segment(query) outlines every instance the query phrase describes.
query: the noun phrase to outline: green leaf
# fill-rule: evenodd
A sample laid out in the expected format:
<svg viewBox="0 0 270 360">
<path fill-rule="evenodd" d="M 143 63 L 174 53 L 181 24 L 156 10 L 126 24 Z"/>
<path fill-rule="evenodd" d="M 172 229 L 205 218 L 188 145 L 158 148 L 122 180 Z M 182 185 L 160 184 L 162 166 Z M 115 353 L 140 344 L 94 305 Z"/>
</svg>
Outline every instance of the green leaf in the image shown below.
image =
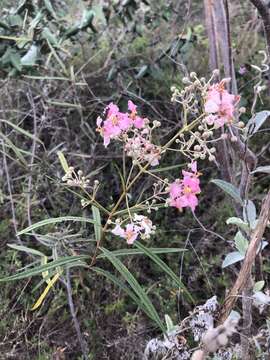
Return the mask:
<svg viewBox="0 0 270 360">
<path fill-rule="evenodd" d="M 20 235 L 25 234 L 31 231 L 44 226 L 47 225 L 53 224 L 66 221 L 85 222 L 93 224 L 95 224 L 95 221 L 91 219 L 81 217 L 69 216 L 65 216 L 63 217 L 51 218 L 43 220 L 32 225 L 24 229 L 17 233 L 17 235 Z"/>
<path fill-rule="evenodd" d="M 165 320 L 167 329 L 167 333 L 169 333 L 175 329 L 175 325 L 173 324 L 172 320 L 169 315 L 165 314 Z"/>
<path fill-rule="evenodd" d="M 116 256 L 137 255 L 145 255 L 145 252 L 141 250 L 135 249 L 130 249 L 124 249 L 112 251 L 110 252 L 112 253 Z M 155 254 L 162 254 L 177 253 L 185 251 L 187 251 L 186 249 L 172 248 L 149 248 L 150 251 Z M 100 254 L 96 257 L 99 258 L 104 258 L 107 257 L 103 254 Z"/>
<path fill-rule="evenodd" d="M 37 255 L 43 257 L 46 255 L 41 252 L 35 249 L 30 248 L 25 246 L 13 244 L 7 244 L 7 246 L 13 249 L 18 251 L 22 251 L 28 253 L 28 254 Z"/>
<path fill-rule="evenodd" d="M 240 228 L 246 232 L 249 232 L 250 228 L 249 229 L 249 224 L 245 222 L 241 219 L 237 217 L 231 217 L 226 220 L 226 221 L 227 224 L 231 224 L 236 225 Z"/>
<path fill-rule="evenodd" d="M 101 235 L 102 229 L 100 213 L 99 209 L 96 206 L 92 205 L 92 211 L 93 219 L 95 223 L 94 224 L 95 237 L 97 242 L 99 242 L 101 239 Z"/>
<path fill-rule="evenodd" d="M 0 137 L 4 139 L 5 143 L 7 143 L 8 147 L 10 147 L 16 156 L 18 160 L 20 160 L 22 164 L 26 167 L 28 166 L 28 164 L 24 158 L 21 153 L 21 149 L 20 149 L 14 145 L 12 141 L 10 139 L 0 132 Z"/>
<path fill-rule="evenodd" d="M 45 27 L 42 32 L 42 38 L 48 41 L 52 46 L 56 46 L 56 47 L 58 46 L 58 42 L 56 36 L 52 33 L 48 27 Z"/>
<path fill-rule="evenodd" d="M 14 68 L 20 72 L 22 69 L 22 65 L 20 57 L 17 52 L 11 52 L 10 55 L 10 62 Z"/>
<path fill-rule="evenodd" d="M 79 261 L 89 259 L 89 255 L 80 255 L 76 256 L 72 256 L 59 258 L 57 260 L 49 262 L 49 263 L 32 268 L 21 272 L 19 272 L 13 275 L 5 277 L 0 279 L 0 282 L 4 282 L 18 280 L 22 279 L 27 278 L 41 274 L 43 272 L 51 270 L 56 268 L 57 267 L 61 267 L 74 264 L 75 262 L 79 266 L 78 260 Z"/>
<path fill-rule="evenodd" d="M 54 10 L 50 0 L 44 0 L 44 3 L 46 8 L 53 18 L 54 17 L 56 20 L 57 18 L 57 16 Z"/>
<path fill-rule="evenodd" d="M 192 303 L 194 301 L 192 296 L 186 288 L 184 284 L 180 281 L 179 277 L 171 270 L 165 262 L 164 262 L 155 254 L 148 248 L 143 245 L 137 241 L 133 244 L 142 251 L 153 261 L 159 266 L 161 270 L 169 276 L 180 289 L 182 289 Z"/>
<path fill-rule="evenodd" d="M 155 308 L 149 298 L 147 294 L 143 289 L 138 282 L 125 266 L 118 258 L 105 248 L 101 247 L 102 252 L 103 252 L 113 265 L 121 274 L 126 281 L 127 281 L 146 309 L 148 314 L 152 320 L 154 320 L 163 332 L 167 331 L 166 330 Z"/>
<path fill-rule="evenodd" d="M 253 288 L 253 292 L 255 292 L 255 293 L 262 290 L 265 284 L 265 281 L 261 280 L 263 281 L 259 281 L 255 283 Z"/>
<path fill-rule="evenodd" d="M 267 166 L 263 166 L 257 167 L 253 172 L 252 170 L 252 174 L 259 172 L 270 174 L 270 165 L 265 165 Z"/>
<path fill-rule="evenodd" d="M 43 142 L 37 137 L 29 132 L 18 126 L 7 120 L 3 119 L 0 120 L 0 121 L 5 123 L 12 127 L 18 132 L 29 138 L 38 142 L 43 145 Z"/>
<path fill-rule="evenodd" d="M 240 196 L 240 192 L 239 191 L 235 186 L 228 182 L 218 179 L 214 179 L 210 181 L 219 187 L 226 193 L 231 196 L 234 200 L 242 205 L 243 205 L 243 202 Z"/>
<path fill-rule="evenodd" d="M 33 44 L 29 49 L 27 53 L 21 58 L 21 65 L 26 66 L 31 66 L 35 65 L 37 58 L 38 52 L 38 48 L 37 46 Z"/>
<path fill-rule="evenodd" d="M 227 267 L 244 259 L 245 256 L 240 253 L 241 252 L 235 251 L 226 255 L 226 256 L 222 264 L 222 268 L 226 268 Z"/>
<path fill-rule="evenodd" d="M 235 244 L 236 247 L 238 251 L 239 251 L 241 255 L 245 256 L 247 249 L 249 244 L 247 239 L 242 235 L 241 231 L 238 231 L 234 238 Z"/>
<path fill-rule="evenodd" d="M 64 155 L 60 150 L 59 152 L 58 150 L 57 155 L 60 161 L 62 167 L 66 174 L 68 173 L 69 169 L 69 168 L 68 164 Z"/>
<path fill-rule="evenodd" d="M 254 228 L 254 224 L 256 219 L 256 209 L 255 204 L 250 200 L 248 200 L 244 202 L 243 211 L 243 217 L 244 221 L 251 225 L 252 228 Z"/>
<path fill-rule="evenodd" d="M 120 280 L 115 276 L 109 272 L 98 267 L 91 267 L 91 270 L 95 271 L 95 272 L 104 276 L 116 285 L 128 295 L 142 310 L 146 312 L 147 316 L 148 315 L 147 310 L 143 305 L 139 297 L 137 297 L 133 291 L 131 291 L 129 287 L 128 287 Z"/>
<path fill-rule="evenodd" d="M 83 13 L 81 21 L 79 25 L 79 29 L 82 30 L 84 30 L 89 27 L 92 23 L 93 19 L 95 15 L 95 12 L 92 10 L 84 10 Z"/>
<path fill-rule="evenodd" d="M 270 111 L 262 111 L 257 113 L 256 113 L 254 117 L 251 118 L 248 122 L 246 126 L 247 132 L 246 130 L 246 135 L 252 136 L 253 135 L 256 133 L 268 118 L 270 115 Z"/>
<path fill-rule="evenodd" d="M 151 169 L 150 172 L 152 173 L 156 173 L 168 171 L 179 168 L 183 167 L 186 164 L 178 164 L 180 165 L 175 165 L 159 168 Z"/>
<path fill-rule="evenodd" d="M 142 66 L 138 72 L 135 77 L 135 79 L 139 79 L 143 77 L 148 71 L 149 70 L 149 66 L 147 65 L 143 65 L 145 66 Z"/>
</svg>

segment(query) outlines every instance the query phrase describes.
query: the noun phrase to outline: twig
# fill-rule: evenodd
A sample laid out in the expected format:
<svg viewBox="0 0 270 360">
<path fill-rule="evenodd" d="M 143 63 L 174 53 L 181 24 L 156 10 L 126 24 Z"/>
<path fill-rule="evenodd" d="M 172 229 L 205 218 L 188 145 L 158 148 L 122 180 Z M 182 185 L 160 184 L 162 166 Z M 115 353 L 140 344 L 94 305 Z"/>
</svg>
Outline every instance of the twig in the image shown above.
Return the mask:
<svg viewBox="0 0 270 360">
<path fill-rule="evenodd" d="M 257 9 L 261 17 L 263 22 L 265 35 L 267 51 L 268 55 L 268 63 L 270 67 L 270 12 L 270 11 L 265 1 L 261 0 L 250 0 L 250 1 Z M 270 93 L 270 78 L 268 81 L 268 89 Z M 269 69 L 269 74 L 270 72 L 270 68 Z"/>
<path fill-rule="evenodd" d="M 230 313 L 234 306 L 236 301 L 239 294 L 245 287 L 249 278 L 249 274 L 251 273 L 252 267 L 255 261 L 257 251 L 259 247 L 263 235 L 269 219 L 270 209 L 270 189 L 263 202 L 258 222 L 256 227 L 251 236 L 251 240 L 248 248 L 246 254 L 245 258 L 238 276 L 234 285 L 225 300 L 220 312 L 219 319 L 219 323 L 223 323 L 226 319 Z"/>
<path fill-rule="evenodd" d="M 87 345 L 85 341 L 81 332 L 79 323 L 76 316 L 74 305 L 72 297 L 72 292 L 69 269 L 67 269 L 66 274 L 66 279 L 67 279 L 65 283 L 67 291 L 68 297 L 68 302 L 72 318 L 76 332 L 77 336 L 80 346 L 83 356 L 83 359 L 86 360 L 88 359 L 88 350 Z"/>
<path fill-rule="evenodd" d="M 5 145 L 3 140 L 2 139 L 3 158 L 3 163 L 6 176 L 8 189 L 10 200 L 12 216 L 12 220 L 15 233 L 15 235 L 20 245 L 22 245 L 22 240 L 21 242 L 20 236 L 17 235 L 18 231 L 17 226 L 16 214 L 15 209 L 13 198 L 11 185 L 8 167 L 6 156 L 6 150 Z"/>
</svg>

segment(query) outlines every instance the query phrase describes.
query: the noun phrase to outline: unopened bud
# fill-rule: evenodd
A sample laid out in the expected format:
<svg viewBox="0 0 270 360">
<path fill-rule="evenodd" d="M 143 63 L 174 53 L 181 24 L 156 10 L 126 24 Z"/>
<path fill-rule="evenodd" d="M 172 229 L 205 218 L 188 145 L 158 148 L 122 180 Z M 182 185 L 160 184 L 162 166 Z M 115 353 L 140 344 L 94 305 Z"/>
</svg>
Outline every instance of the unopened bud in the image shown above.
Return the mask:
<svg viewBox="0 0 270 360">
<path fill-rule="evenodd" d="M 184 83 L 182 84 L 186 84 L 190 83 L 190 81 L 187 77 L 183 77 L 182 82 Z"/>
<path fill-rule="evenodd" d="M 243 128 L 245 127 L 245 123 L 242 121 L 241 121 L 237 123 L 238 127 Z"/>
<path fill-rule="evenodd" d="M 224 140 L 228 138 L 228 135 L 225 133 L 224 132 L 221 136 L 222 140 L 223 138 Z"/>
<path fill-rule="evenodd" d="M 235 136 L 231 136 L 230 140 L 232 141 L 230 142 L 237 142 L 237 137 Z"/>
<path fill-rule="evenodd" d="M 245 113 L 246 112 L 246 108 L 244 107 L 240 107 L 239 110 L 240 113 Z"/>
</svg>

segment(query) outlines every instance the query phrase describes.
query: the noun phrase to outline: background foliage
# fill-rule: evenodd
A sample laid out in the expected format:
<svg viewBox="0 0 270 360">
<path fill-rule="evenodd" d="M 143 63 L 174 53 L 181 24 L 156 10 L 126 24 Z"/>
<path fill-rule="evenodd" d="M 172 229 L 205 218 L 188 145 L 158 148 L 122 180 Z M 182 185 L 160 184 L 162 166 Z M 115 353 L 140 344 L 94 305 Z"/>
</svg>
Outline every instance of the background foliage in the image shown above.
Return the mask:
<svg viewBox="0 0 270 360">
<path fill-rule="evenodd" d="M 58 151 L 64 152 L 69 164 L 83 171 L 91 181 L 97 177 L 103 186 L 99 194 L 101 202 L 108 207 L 119 194 L 119 181 L 115 166 L 123 156 L 116 146 L 112 146 L 110 152 L 105 151 L 95 132 L 95 119 L 111 100 L 123 106 L 128 98 L 137 103 L 143 113 L 150 118 L 161 121 L 162 127 L 159 135 L 162 139 L 178 127 L 181 114 L 180 109 L 170 102 L 171 85 L 182 86 L 181 78 L 194 69 L 201 76 L 208 76 L 208 42 L 204 25 L 202 1 L 80 1 L 42 0 L 6 1 L 1 2 L 0 39 L 0 114 L 1 163 L 0 170 L 0 200 L 1 278 L 34 261 L 33 254 L 16 251 L 6 244 L 18 243 L 37 250 L 47 257 L 89 253 L 93 246 L 93 233 L 85 223 L 63 223 L 46 228 L 46 236 L 16 236 L 17 231 L 43 219 L 64 216 L 91 216 L 91 209 L 82 210 L 78 196 L 65 188 L 61 183 L 63 172 L 57 156 Z M 31 309 L 41 292 L 41 288 L 36 289 L 40 279 L 34 278 L 14 283 L 1 283 L 0 336 L 0 352 L 3 359 L 80 359 L 80 354 L 67 303 L 65 287 L 59 282 L 36 312 Z M 122 291 L 104 278 L 81 268 L 80 272 L 72 273 L 73 295 L 78 319 L 89 347 L 89 359 L 123 359 L 130 353 L 129 359 L 140 359 L 147 339 L 157 334 L 157 329 Z M 181 271 L 183 281 L 199 304 L 215 294 L 223 295 L 234 270 L 221 270 L 225 244 L 212 233 L 205 232 L 189 214 L 163 210 L 151 215 L 160 228 L 147 245 L 153 247 L 187 248 L 186 252 L 161 256 L 177 274 Z M 237 1 L 231 4 L 233 39 L 233 48 L 237 70 L 244 66 L 245 72 L 236 72 L 243 105 L 247 106 L 252 102 L 253 86 L 258 82 L 258 74 L 251 64 L 261 64 L 262 58 L 260 51 L 265 48 L 260 21 L 247 1 Z M 189 303 L 178 298 L 175 284 L 161 273 L 157 265 L 140 256 L 127 256 L 124 263 L 144 286 L 162 318 L 167 312 L 176 322 L 191 310 Z M 233 215 L 233 211 L 223 194 L 205 180 L 205 191 L 197 214 L 201 222 L 228 239 L 232 237 L 231 227 L 227 227 L 224 220 Z M 265 133 L 261 132 L 253 141 L 261 164 L 266 165 L 270 155 Z M 261 201 L 270 178 L 258 172 L 253 201 Z M 140 182 L 132 194 L 134 198 L 152 185 L 146 178 Z M 121 244 L 114 239 L 108 239 L 106 246 L 112 249 L 121 248 Z M 166 166 L 181 165 L 181 159 L 168 157 Z M 215 176 L 212 168 L 204 168 L 205 179 Z M 178 175 L 179 168 L 167 172 L 170 179 Z M 269 101 L 266 96 L 261 97 L 265 109 Z M 110 264 L 104 261 L 104 268 L 112 271 Z M 268 274 L 270 265 L 265 264 L 264 269 Z M 231 250 L 231 244 L 228 240 L 226 246 Z"/>
</svg>

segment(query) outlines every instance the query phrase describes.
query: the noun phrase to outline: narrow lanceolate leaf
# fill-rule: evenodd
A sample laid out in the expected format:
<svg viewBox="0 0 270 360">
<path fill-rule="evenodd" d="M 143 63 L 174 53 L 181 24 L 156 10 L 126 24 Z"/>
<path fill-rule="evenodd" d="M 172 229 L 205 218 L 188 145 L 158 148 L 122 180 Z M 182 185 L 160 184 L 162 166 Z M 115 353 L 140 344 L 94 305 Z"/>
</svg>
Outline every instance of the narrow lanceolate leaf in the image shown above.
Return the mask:
<svg viewBox="0 0 270 360">
<path fill-rule="evenodd" d="M 18 132 L 24 135 L 29 138 L 38 142 L 43 145 L 43 142 L 37 137 L 29 132 L 7 120 L 3 119 L 0 120 L 0 121 L 5 123 L 12 127 Z"/>
<path fill-rule="evenodd" d="M 145 253 L 143 250 L 135 249 L 121 249 L 119 250 L 111 251 L 112 254 L 119 257 L 119 256 L 136 255 L 145 255 Z M 187 249 L 175 248 L 149 248 L 150 251 L 155 254 L 162 254 L 177 253 L 185 251 L 187 251 Z M 104 258 L 107 257 L 103 254 L 100 254 L 96 257 L 99 258 Z"/>
<path fill-rule="evenodd" d="M 57 154 L 58 157 L 62 167 L 66 174 L 67 172 L 68 174 L 69 168 L 69 167 L 66 159 L 64 155 L 61 151 L 58 151 Z"/>
<path fill-rule="evenodd" d="M 63 216 L 65 217 L 52 218 L 46 219 L 36 223 L 24 229 L 17 233 L 17 235 L 20 235 L 28 233 L 38 228 L 48 225 L 62 222 L 66 221 L 85 222 L 93 224 L 95 224 L 95 221 L 92 219 L 80 217 L 70 216 Z"/>
<path fill-rule="evenodd" d="M 247 134 L 245 134 L 250 136 L 255 134 L 260 128 L 268 118 L 270 115 L 270 111 L 263 111 L 256 113 L 248 122 L 246 126 L 247 132 Z"/>
<path fill-rule="evenodd" d="M 46 287 L 40 296 L 31 309 L 32 310 L 36 310 L 43 302 L 46 296 L 51 288 L 59 278 L 60 277 L 60 273 L 56 273 L 53 278 L 49 280 L 47 285 Z"/>
<path fill-rule="evenodd" d="M 98 267 L 91 267 L 91 270 L 95 271 L 97 273 L 104 276 L 109 280 L 116 285 L 128 295 L 138 306 L 139 307 L 148 315 L 147 310 L 143 305 L 139 297 L 136 296 L 135 293 L 120 280 L 115 276 L 109 272 Z"/>
<path fill-rule="evenodd" d="M 136 243 L 135 241 L 135 246 L 142 251 L 153 261 L 159 266 L 161 270 L 169 276 L 180 289 L 182 289 L 192 303 L 194 301 L 191 295 L 184 285 L 180 280 L 178 276 L 169 268 L 167 264 L 160 259 L 155 253 L 151 252 L 151 250 L 143 245 L 137 241 Z"/>
<path fill-rule="evenodd" d="M 235 251 L 226 255 L 226 256 L 222 264 L 222 268 L 223 268 L 227 267 L 244 259 L 245 256 L 240 253 L 241 252 Z"/>
<path fill-rule="evenodd" d="M 219 187 L 226 193 L 231 196 L 234 200 L 242 205 L 243 205 L 243 202 L 240 195 L 239 188 L 238 190 L 235 186 L 228 182 L 218 179 L 214 179 L 210 181 Z"/>
<path fill-rule="evenodd" d="M 33 268 L 25 270 L 26 271 L 19 272 L 13 275 L 5 277 L 0 279 L 0 282 L 5 282 L 23 279 L 42 274 L 43 272 L 52 270 L 58 267 L 64 267 L 72 265 L 76 263 L 79 267 L 80 262 L 84 260 L 89 259 L 89 255 L 77 255 L 79 256 L 75 256 L 63 257 L 56 260 L 43 265 L 37 266 Z M 82 264 L 84 264 L 83 261 Z"/>
<path fill-rule="evenodd" d="M 101 222 L 100 212 L 98 208 L 93 205 L 92 206 L 92 211 L 93 219 L 95 223 L 94 224 L 95 237 L 97 242 L 101 240 L 101 233 L 102 229 Z"/>
<path fill-rule="evenodd" d="M 155 308 L 149 298 L 147 294 L 143 289 L 138 282 L 121 261 L 114 255 L 109 251 L 106 249 L 101 247 L 102 252 L 103 252 L 113 265 L 120 273 L 130 286 L 142 303 L 143 305 L 147 310 L 147 312 L 151 319 L 156 322 L 156 323 L 162 330 L 163 332 L 167 331 L 159 316 L 156 309 Z"/>
<path fill-rule="evenodd" d="M 44 257 L 45 255 L 41 252 L 35 249 L 30 248 L 25 246 L 13 244 L 7 244 L 7 246 L 15 250 L 20 251 L 26 252 L 26 253 L 39 256 Z"/>
<path fill-rule="evenodd" d="M 252 174 L 257 173 L 259 172 L 264 173 L 270 174 L 270 165 L 265 165 L 267 166 L 263 166 L 257 167 L 253 172 L 252 170 Z"/>
</svg>

